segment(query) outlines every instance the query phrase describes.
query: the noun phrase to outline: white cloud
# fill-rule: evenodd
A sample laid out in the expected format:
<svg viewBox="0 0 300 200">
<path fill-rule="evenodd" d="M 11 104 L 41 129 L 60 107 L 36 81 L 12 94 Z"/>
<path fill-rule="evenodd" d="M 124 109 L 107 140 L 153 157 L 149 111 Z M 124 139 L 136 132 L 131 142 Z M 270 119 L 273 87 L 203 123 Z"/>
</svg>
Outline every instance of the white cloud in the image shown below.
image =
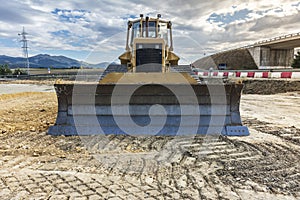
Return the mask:
<svg viewBox="0 0 300 200">
<path fill-rule="evenodd" d="M 159 2 L 143 0 L 119 1 L 89 1 L 75 0 L 71 1 L 12 0 L 2 2 L 0 6 L 0 34 L 1 40 L 15 40 L 23 25 L 29 33 L 29 43 L 31 52 L 55 51 L 62 52 L 61 50 L 90 51 L 96 48 L 100 49 L 99 59 L 105 61 L 110 51 L 113 58 L 115 54 L 123 51 L 125 38 L 111 37 L 116 34 L 125 32 L 127 19 L 133 16 L 137 16 L 141 13 L 155 15 L 160 12 L 164 18 L 172 20 L 175 33 L 174 42 L 176 52 L 189 61 L 208 54 L 223 50 L 250 44 L 262 39 L 295 32 L 300 32 L 299 24 L 300 16 L 300 5 L 298 1 L 290 0 L 280 0 L 273 2 L 266 0 L 243 1 L 239 2 L 233 0 L 223 1 L 199 0 L 180 1 L 174 0 Z M 21 49 L 16 48 L 16 43 L 9 46 L 2 41 L 1 45 L 0 54 L 20 55 Z M 103 42 L 106 38 L 112 38 L 107 42 Z"/>
</svg>

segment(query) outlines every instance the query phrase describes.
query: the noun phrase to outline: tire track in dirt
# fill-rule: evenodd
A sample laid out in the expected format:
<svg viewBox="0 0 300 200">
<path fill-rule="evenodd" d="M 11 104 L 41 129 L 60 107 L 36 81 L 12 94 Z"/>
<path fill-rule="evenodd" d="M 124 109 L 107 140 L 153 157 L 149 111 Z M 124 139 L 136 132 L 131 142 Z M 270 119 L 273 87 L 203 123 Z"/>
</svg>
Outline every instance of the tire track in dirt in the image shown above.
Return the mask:
<svg viewBox="0 0 300 200">
<path fill-rule="evenodd" d="M 142 152 L 131 152 L 131 157 L 129 157 L 132 162 L 128 165 L 123 162 L 111 166 L 110 170 L 106 170 L 105 166 L 99 167 L 99 162 L 91 157 L 82 156 L 80 160 L 75 161 L 73 160 L 69 167 L 65 165 L 66 161 L 72 158 L 68 156 L 61 160 L 57 160 L 52 170 L 57 170 L 57 174 L 65 174 L 60 170 L 60 165 L 64 165 L 66 171 L 75 170 L 70 167 L 72 165 L 78 166 L 83 164 L 82 172 L 88 176 L 93 177 L 97 174 L 106 174 L 107 178 L 115 176 L 119 177 L 118 179 L 129 177 L 136 180 L 136 186 L 131 188 L 131 190 L 124 189 L 120 189 L 119 193 L 123 193 L 139 199 L 132 190 L 145 189 L 138 195 L 156 198 L 164 194 L 166 198 L 207 199 L 240 199 L 238 191 L 234 188 L 254 190 L 260 192 L 268 192 L 278 194 L 292 194 L 296 197 L 299 183 L 295 179 L 300 178 L 295 172 L 296 166 L 295 160 L 300 158 L 296 156 L 297 151 L 292 154 L 296 157 L 287 156 L 285 164 L 280 163 L 275 165 L 275 157 L 281 162 L 289 149 L 285 146 L 275 145 L 270 145 L 273 143 L 253 144 L 249 144 L 244 141 L 238 141 L 225 137 L 219 137 L 207 140 L 202 137 L 197 137 L 190 141 L 182 139 L 176 141 L 179 149 L 175 154 L 170 154 L 165 163 L 152 163 L 143 156 L 139 156 L 140 153 L 147 153 L 146 149 Z M 107 188 L 103 185 L 98 188 L 84 189 L 80 192 L 73 190 L 71 186 L 64 186 L 66 178 L 57 177 L 56 180 L 62 180 L 61 185 L 56 187 L 64 188 L 54 195 L 65 195 L 67 191 L 71 190 L 75 195 L 84 196 L 88 193 L 93 193 L 97 195 L 96 189 L 106 191 L 105 195 L 110 196 L 117 195 L 116 190 Z M 32 163 L 16 154 L 7 159 L 12 161 L 3 167 L 7 169 L 17 166 L 21 166 L 20 169 L 28 170 L 28 167 L 35 166 L 34 162 L 40 161 L 43 156 L 33 158 Z M 134 139 L 122 136 L 109 138 L 114 141 L 110 144 L 120 146 L 126 151 L 126 145 L 123 146 L 122 142 L 132 144 L 128 141 L 132 141 L 135 145 L 139 143 L 139 139 Z M 291 178 L 291 181 L 272 179 L 265 175 L 271 173 L 272 176 L 277 177 L 285 173 L 287 178 Z M 79 145 L 76 137 L 65 137 L 64 139 L 75 145 Z M 52 173 L 50 167 L 46 171 L 33 169 L 32 174 L 39 173 L 45 174 Z M 45 186 L 33 184 L 29 194 L 34 195 L 33 191 L 37 192 L 37 188 Z M 86 188 L 88 184 L 97 184 L 101 181 L 84 182 L 82 188 Z M 138 150 L 143 144 L 143 140 L 148 146 L 149 141 L 141 138 L 141 144 L 136 146 Z M 272 153 L 283 151 L 282 157 L 278 158 Z M 289 184 L 284 188 L 278 189 L 277 181 L 281 185 L 284 183 Z M 87 170 L 87 165 L 90 169 L 93 165 L 97 167 L 92 173 Z M 209 153 L 199 156 L 199 152 L 209 149 Z M 72 153 L 75 148 L 65 148 L 66 152 Z M 132 171 L 131 165 L 135 165 L 137 171 Z M 24 177 L 20 177 L 19 185 L 26 184 L 21 181 Z M 115 180 L 107 185 L 115 185 L 117 180 Z M 49 165 L 49 161 L 40 164 L 45 166 Z M 160 140 L 160 145 L 164 144 L 166 140 Z M 34 143 L 36 141 L 30 140 L 25 140 L 30 143 Z M 293 167 L 289 167 L 292 161 L 295 163 Z M 120 152 L 123 157 L 127 157 L 125 153 Z M 263 178 L 267 178 L 267 183 L 263 182 Z M 264 188 L 265 184 L 272 189 Z M 260 156 L 254 160 L 253 156 Z M 62 146 L 57 144 L 56 149 Z M 42 189 L 41 194 L 47 190 Z M 13 190 L 9 193 L 16 194 Z M 55 183 L 50 182 L 48 186 Z M 289 193 L 285 192 L 288 190 L 292 191 Z M 109 144 L 106 148 L 110 149 Z M 256 167 L 256 165 L 261 166 L 265 167 Z M 121 186 L 115 186 L 117 189 Z M 43 140 L 42 136 L 39 140 Z M 140 162 L 136 161 L 140 158 Z"/>
<path fill-rule="evenodd" d="M 261 156 L 254 160 L 233 160 L 229 162 L 225 162 L 223 170 L 218 170 L 217 173 L 223 182 L 230 185 L 234 185 L 236 188 L 243 189 L 251 189 L 257 192 L 264 192 L 276 194 L 291 195 L 298 199 L 300 195 L 300 168 L 298 162 L 300 158 L 299 149 L 299 143 L 293 138 L 298 137 L 299 132 L 297 128 L 293 127 L 278 127 L 274 124 L 263 122 L 256 120 L 249 119 L 246 122 L 250 128 L 254 129 L 260 133 L 263 134 L 271 135 L 270 140 L 266 141 L 254 141 L 250 143 L 249 141 L 241 141 L 246 145 L 260 152 Z M 271 140 L 272 137 L 279 138 L 275 140 Z M 288 137 L 284 136 L 288 133 Z"/>
<path fill-rule="evenodd" d="M 166 199 L 242 199 L 241 190 L 250 192 L 274 195 L 282 194 L 289 198 L 299 198 L 300 185 L 299 154 L 299 142 L 297 138 L 299 134 L 299 129 L 292 127 L 278 127 L 274 124 L 266 123 L 253 119 L 246 119 L 246 124 L 252 129 L 269 136 L 275 140 L 261 139 L 256 141 L 254 137 L 229 138 L 224 136 L 210 137 L 197 136 L 193 138 L 183 137 L 138 137 L 121 135 L 117 136 L 97 136 L 79 137 L 49 136 L 39 128 L 34 131 L 23 130 L 12 132 L 0 133 L 0 197 L 15 198 L 20 194 L 34 198 L 51 199 L 70 199 L 74 197 L 102 199 L 109 198 L 123 199 L 122 197 L 133 199 L 140 199 L 149 198 L 158 199 L 162 197 Z M 39 112 L 44 108 L 39 99 L 31 98 L 32 102 L 28 107 L 25 106 L 13 113 L 26 114 L 30 106 L 36 109 L 29 109 L 33 113 L 29 118 L 35 121 L 38 117 L 36 128 L 42 125 L 41 117 L 56 118 L 51 109 Z M 55 100 L 46 95 L 42 102 L 51 102 L 46 106 L 55 107 Z M 25 104 L 22 100 L 29 100 L 20 96 L 19 105 Z M 16 123 L 19 119 L 14 119 Z"/>
<path fill-rule="evenodd" d="M 244 124 L 258 131 L 265 133 L 274 135 L 289 142 L 292 142 L 293 144 L 300 145 L 300 129 L 295 127 L 296 126 L 285 126 L 287 127 L 278 126 L 275 124 L 270 123 L 262 121 L 260 121 L 256 119 L 245 119 L 244 122 Z"/>
</svg>

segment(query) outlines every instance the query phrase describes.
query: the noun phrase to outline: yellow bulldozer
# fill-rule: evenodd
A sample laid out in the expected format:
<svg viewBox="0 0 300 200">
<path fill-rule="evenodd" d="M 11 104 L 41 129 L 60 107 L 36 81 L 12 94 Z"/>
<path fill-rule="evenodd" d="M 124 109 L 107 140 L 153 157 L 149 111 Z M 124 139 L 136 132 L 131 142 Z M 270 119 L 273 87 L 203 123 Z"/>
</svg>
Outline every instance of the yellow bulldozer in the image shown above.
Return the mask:
<svg viewBox="0 0 300 200">
<path fill-rule="evenodd" d="M 128 22 L 127 36 L 125 52 L 119 56 L 121 65 L 112 64 L 108 66 L 97 83 L 56 83 L 55 87 L 58 99 L 58 112 L 55 125 L 49 128 L 48 134 L 55 135 L 87 135 L 110 134 L 145 135 L 182 135 L 205 134 L 240 135 L 249 135 L 248 128 L 242 125 L 239 109 L 241 93 L 243 85 L 238 83 L 227 81 L 200 81 L 193 73 L 189 65 L 178 65 L 179 58 L 173 51 L 172 25 L 170 21 L 162 20 L 160 14 L 155 18 L 141 15 L 138 19 Z"/>
</svg>

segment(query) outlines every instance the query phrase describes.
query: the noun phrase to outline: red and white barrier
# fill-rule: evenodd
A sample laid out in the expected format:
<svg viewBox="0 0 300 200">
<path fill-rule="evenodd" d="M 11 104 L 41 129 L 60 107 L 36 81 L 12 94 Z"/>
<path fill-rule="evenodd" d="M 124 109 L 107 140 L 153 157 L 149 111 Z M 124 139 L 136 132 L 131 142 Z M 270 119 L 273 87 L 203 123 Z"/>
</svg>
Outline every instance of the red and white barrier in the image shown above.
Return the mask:
<svg viewBox="0 0 300 200">
<path fill-rule="evenodd" d="M 281 78 L 291 78 L 292 76 L 292 72 L 281 72 Z"/>
<path fill-rule="evenodd" d="M 200 72 L 197 72 L 197 76 L 205 78 L 210 77 L 228 77 L 247 78 L 276 78 L 295 79 L 300 79 L 300 71 L 292 72 L 294 71 L 276 72 L 263 72 L 247 71 L 249 72 L 243 71 L 234 71 L 236 72 L 228 71 L 204 71 Z"/>
<path fill-rule="evenodd" d="M 271 74 L 269 73 L 271 72 L 262 72 L 262 78 L 269 78 Z"/>
<path fill-rule="evenodd" d="M 281 72 L 271 72 L 269 78 L 281 78 Z"/>
<path fill-rule="evenodd" d="M 291 78 L 294 79 L 300 79 L 300 72 L 293 72 Z"/>
<path fill-rule="evenodd" d="M 248 72 L 247 75 L 248 78 L 254 78 L 255 76 L 255 72 Z"/>
<path fill-rule="evenodd" d="M 263 72 L 255 72 L 253 79 L 254 78 L 263 78 Z"/>
</svg>

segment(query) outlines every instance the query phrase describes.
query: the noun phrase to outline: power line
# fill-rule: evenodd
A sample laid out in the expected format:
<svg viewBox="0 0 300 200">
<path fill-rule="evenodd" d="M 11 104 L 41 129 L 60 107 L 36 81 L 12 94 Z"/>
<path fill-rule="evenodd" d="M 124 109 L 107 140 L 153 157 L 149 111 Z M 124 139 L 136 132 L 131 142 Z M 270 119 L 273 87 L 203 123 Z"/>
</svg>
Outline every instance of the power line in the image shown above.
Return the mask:
<svg viewBox="0 0 300 200">
<path fill-rule="evenodd" d="M 28 69 L 30 69 L 28 56 L 28 41 L 26 37 L 26 35 L 27 35 L 29 34 L 25 32 L 25 28 L 23 26 L 23 30 L 22 33 L 17 34 L 23 38 L 19 41 L 23 43 L 22 47 L 23 55 L 23 56 L 25 60 L 25 68 L 27 68 L 27 72 L 28 76 L 30 74 L 30 70 Z"/>
</svg>

